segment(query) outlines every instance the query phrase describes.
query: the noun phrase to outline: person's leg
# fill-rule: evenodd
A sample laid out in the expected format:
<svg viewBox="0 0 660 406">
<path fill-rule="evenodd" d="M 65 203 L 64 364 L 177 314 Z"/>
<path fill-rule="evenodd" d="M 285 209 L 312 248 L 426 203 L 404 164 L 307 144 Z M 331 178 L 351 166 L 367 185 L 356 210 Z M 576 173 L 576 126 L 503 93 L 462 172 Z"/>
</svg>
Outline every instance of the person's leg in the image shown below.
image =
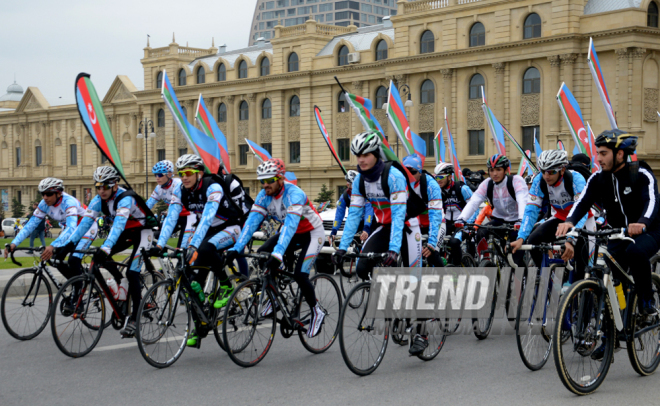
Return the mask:
<svg viewBox="0 0 660 406">
<path fill-rule="evenodd" d="M 386 253 L 389 249 L 390 234 L 391 226 L 389 225 L 381 225 L 375 230 L 374 230 L 365 242 L 362 249 L 361 253 Z M 361 259 L 357 262 L 356 269 L 357 275 L 363 280 L 367 280 L 373 268 L 376 261 Z"/>
<path fill-rule="evenodd" d="M 39 233 L 39 237 L 41 242 L 41 246 L 44 247 L 46 247 L 45 236 L 45 230 L 41 230 Z"/>
<path fill-rule="evenodd" d="M 310 237 L 304 241 L 297 244 L 301 249 L 301 256 L 304 255 L 304 258 L 298 258 L 294 273 L 294 278 L 300 287 L 301 292 L 312 312 L 307 333 L 308 337 L 314 337 L 320 332 L 325 315 L 325 311 L 317 302 L 314 288 L 309 279 L 309 275 L 316 259 L 323 246 L 325 234 L 323 228 L 317 228 L 306 234 Z"/>
<path fill-rule="evenodd" d="M 527 239 L 527 244 L 533 245 L 537 245 L 541 243 L 549 243 L 555 241 L 555 234 L 558 226 L 562 221 L 554 217 L 537 226 Z M 533 250 L 531 253 L 532 258 L 536 267 L 539 268 L 541 265 L 543 254 L 540 250 Z"/>
<path fill-rule="evenodd" d="M 34 241 L 36 237 L 36 232 L 32 232 L 30 235 L 30 249 L 33 249 L 34 247 Z"/>
<path fill-rule="evenodd" d="M 456 266 L 460 266 L 462 261 L 462 256 L 461 241 L 456 238 L 451 237 L 447 244 L 450 250 L 450 259 L 452 264 Z"/>
<path fill-rule="evenodd" d="M 635 289 L 641 301 L 649 301 L 652 297 L 653 284 L 652 279 L 652 272 L 650 262 L 650 258 L 659 250 L 660 230 L 653 230 L 635 237 L 635 243 L 631 243 L 626 247 L 624 255 L 628 263 L 629 271 L 633 278 L 635 283 Z"/>
</svg>

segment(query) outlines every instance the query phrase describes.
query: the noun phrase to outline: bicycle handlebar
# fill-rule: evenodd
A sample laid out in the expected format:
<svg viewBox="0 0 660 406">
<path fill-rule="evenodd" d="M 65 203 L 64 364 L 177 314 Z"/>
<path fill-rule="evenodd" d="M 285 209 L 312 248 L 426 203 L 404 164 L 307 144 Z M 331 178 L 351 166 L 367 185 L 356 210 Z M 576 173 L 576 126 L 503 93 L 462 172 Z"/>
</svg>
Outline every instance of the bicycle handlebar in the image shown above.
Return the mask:
<svg viewBox="0 0 660 406">
<path fill-rule="evenodd" d="M 348 252 L 344 255 L 345 259 L 346 257 L 351 258 L 357 258 L 376 259 L 382 259 L 386 258 L 388 254 L 386 253 L 360 253 Z"/>
<path fill-rule="evenodd" d="M 599 237 L 608 237 L 612 240 L 622 240 L 631 242 L 635 243 L 635 240 L 627 236 L 626 235 L 627 228 L 615 228 L 607 230 L 595 231 L 590 231 L 585 229 L 581 229 L 573 228 L 568 234 L 567 232 L 567 237 L 590 236 Z"/>
</svg>

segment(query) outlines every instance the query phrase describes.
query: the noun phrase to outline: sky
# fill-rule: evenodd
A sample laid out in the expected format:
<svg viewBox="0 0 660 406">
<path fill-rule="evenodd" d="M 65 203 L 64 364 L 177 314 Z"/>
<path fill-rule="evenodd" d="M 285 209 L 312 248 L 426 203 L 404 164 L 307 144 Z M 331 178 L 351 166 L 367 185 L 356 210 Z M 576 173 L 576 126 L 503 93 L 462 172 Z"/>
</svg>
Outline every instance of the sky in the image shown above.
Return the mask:
<svg viewBox="0 0 660 406">
<path fill-rule="evenodd" d="M 52 105 L 74 104 L 74 84 L 77 73 L 88 72 L 101 98 L 105 95 L 117 75 L 127 75 L 138 89 L 143 89 L 143 71 L 141 61 L 149 34 L 151 48 L 168 46 L 174 31 L 178 45 L 202 48 L 210 47 L 213 36 L 216 47 L 225 43 L 228 50 L 246 47 L 256 0 L 216 0 L 212 1 L 190 0 L 86 0 L 8 0 L 2 2 L 0 38 L 0 95 L 5 94 L 6 88 L 15 81 L 26 90 L 28 86 L 37 87 Z"/>
</svg>

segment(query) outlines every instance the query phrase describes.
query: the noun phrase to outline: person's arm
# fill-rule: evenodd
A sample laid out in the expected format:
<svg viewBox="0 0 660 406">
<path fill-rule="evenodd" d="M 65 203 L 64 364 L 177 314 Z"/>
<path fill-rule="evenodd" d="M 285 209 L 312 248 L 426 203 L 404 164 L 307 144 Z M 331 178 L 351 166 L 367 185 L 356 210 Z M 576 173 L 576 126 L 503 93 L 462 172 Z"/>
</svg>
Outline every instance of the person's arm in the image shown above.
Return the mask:
<svg viewBox="0 0 660 406">
<path fill-rule="evenodd" d="M 464 184 L 461 188 L 461 192 L 463 197 L 466 202 L 469 202 L 470 200 L 473 195 L 473 193 L 469 186 L 465 185 Z M 475 213 L 468 219 L 468 223 L 475 223 L 480 213 L 479 211 L 475 210 Z"/>
<path fill-rule="evenodd" d="M 370 202 L 366 200 L 364 207 L 364 221 L 363 232 L 365 232 L 368 234 L 372 233 L 371 232 L 371 225 L 373 220 L 374 212 L 373 208 Z"/>
<path fill-rule="evenodd" d="M 169 208 L 168 206 L 167 216 L 163 222 L 159 237 L 157 244 L 160 247 L 164 247 L 167 243 L 175 227 L 183 208 L 183 204 L 181 200 L 181 185 L 179 184 L 173 191 Z M 188 244 L 188 239 L 184 238 L 182 241 L 182 248 L 186 248 Z M 181 230 L 181 232 L 185 232 L 185 230 Z"/>
<path fill-rule="evenodd" d="M 78 243 L 89 230 L 93 225 L 96 220 L 101 214 L 101 199 L 98 195 L 93 198 L 83 216 L 82 220 L 75 229 L 75 232 L 71 235 L 67 241 L 63 243 L 63 246 L 72 243 L 77 245 Z"/>
<path fill-rule="evenodd" d="M 457 221 L 466 222 L 466 220 L 471 218 L 478 209 L 481 203 L 486 200 L 487 184 L 492 181 L 488 179 L 481 183 L 477 190 L 475 191 L 463 210 Z"/>
<path fill-rule="evenodd" d="M 590 177 L 578 199 L 573 205 L 566 220 L 566 222 L 576 225 L 588 212 L 592 205 L 595 203 L 597 194 L 599 193 L 598 189 L 598 179 L 601 172 L 600 171 Z"/>
<path fill-rule="evenodd" d="M 513 185 L 516 197 L 517 206 L 518 210 L 518 220 L 522 222 L 525 212 L 526 208 L 529 198 L 529 191 L 526 184 L 524 180 L 521 176 L 515 175 L 513 178 Z"/>
<path fill-rule="evenodd" d="M 638 223 L 642 223 L 648 228 L 649 226 L 658 214 L 658 203 L 656 199 L 658 192 L 657 181 L 653 174 L 646 169 L 641 167 L 639 169 L 639 174 L 638 178 L 643 186 L 641 189 L 641 197 L 643 204 L 643 209 L 641 217 L 637 221 Z"/>
<path fill-rule="evenodd" d="M 244 248 L 249 242 L 253 235 L 258 229 L 260 225 L 266 217 L 268 213 L 267 208 L 271 201 L 271 198 L 266 195 L 264 190 L 261 190 L 257 196 L 246 221 L 236 242 L 233 247 L 228 250 L 243 252 Z"/>
<path fill-rule="evenodd" d="M 441 236 L 440 229 L 443 224 L 444 226 L 443 217 L 442 193 L 439 185 L 434 179 L 424 173 L 423 176 L 427 176 L 427 192 L 429 200 L 428 204 L 429 226 L 428 245 L 435 247 L 438 245 L 439 239 L 443 237 L 444 233 Z"/>
<path fill-rule="evenodd" d="M 343 221 L 347 206 L 347 203 L 344 198 L 343 193 L 337 203 L 336 213 L 332 229 L 330 235 L 336 235 Z"/>
<path fill-rule="evenodd" d="M 281 262 L 284 254 L 290 242 L 297 230 L 303 214 L 303 210 L 308 201 L 307 197 L 301 189 L 294 189 L 288 195 L 284 197 L 286 203 L 287 211 L 283 226 L 280 231 L 278 241 L 271 255 L 275 257 Z"/>
<path fill-rule="evenodd" d="M 130 196 L 126 196 L 119 201 L 113 222 L 112 227 L 106 240 L 102 246 L 101 249 L 109 255 L 112 249 L 117 242 L 119 237 L 125 229 L 127 223 L 130 216 L 131 209 L 137 204 L 134 198 Z"/>
<path fill-rule="evenodd" d="M 157 204 L 160 199 L 158 191 L 159 191 L 160 187 L 161 186 L 156 186 L 156 187 L 152 193 L 152 194 L 146 202 L 147 207 L 151 210 Z"/>
<path fill-rule="evenodd" d="M 388 184 L 390 189 L 390 194 L 389 198 L 391 211 L 391 232 L 389 246 L 389 250 L 400 254 L 401 245 L 404 232 L 405 218 L 407 209 L 408 189 L 405 176 L 397 168 L 391 168 L 388 180 Z M 409 193 L 415 193 L 413 190 Z"/>
<path fill-rule="evenodd" d="M 524 241 L 528 238 L 538 217 L 545 195 L 541 188 L 541 182 L 545 182 L 541 176 L 536 176 L 533 180 L 532 185 L 529 191 L 529 201 L 526 206 L 524 211 L 522 224 L 520 229 L 518 232 L 518 238 Z"/>
<path fill-rule="evenodd" d="M 44 221 L 48 211 L 48 207 L 46 203 L 42 200 L 30 218 L 27 223 L 16 236 L 11 243 L 17 246 L 26 238 L 31 235 L 38 225 Z"/>
<path fill-rule="evenodd" d="M 218 184 L 214 183 L 207 188 L 207 201 L 199 221 L 192 239 L 189 245 L 197 249 L 199 248 L 218 211 L 221 202 L 224 195 L 222 187 Z"/>
<path fill-rule="evenodd" d="M 577 172 L 572 172 L 573 178 L 573 190 L 575 195 L 574 198 L 575 200 L 579 199 L 580 194 L 583 192 L 586 184 L 586 182 L 583 176 Z M 580 221 L 574 226 L 577 228 L 583 228 L 588 218 L 588 213 L 582 217 Z"/>
<path fill-rule="evenodd" d="M 359 189 L 360 175 L 359 173 L 353 183 L 350 206 L 341 241 L 339 247 L 340 250 L 347 250 L 358 228 L 360 222 L 363 217 L 366 198 L 360 194 Z"/>
<path fill-rule="evenodd" d="M 75 231 L 77 227 L 78 223 L 78 207 L 76 203 L 79 203 L 72 199 L 67 199 L 61 203 L 65 205 L 64 210 L 66 216 L 65 221 L 66 226 L 57 238 L 50 245 L 56 248 L 63 246 L 64 244 Z"/>
</svg>

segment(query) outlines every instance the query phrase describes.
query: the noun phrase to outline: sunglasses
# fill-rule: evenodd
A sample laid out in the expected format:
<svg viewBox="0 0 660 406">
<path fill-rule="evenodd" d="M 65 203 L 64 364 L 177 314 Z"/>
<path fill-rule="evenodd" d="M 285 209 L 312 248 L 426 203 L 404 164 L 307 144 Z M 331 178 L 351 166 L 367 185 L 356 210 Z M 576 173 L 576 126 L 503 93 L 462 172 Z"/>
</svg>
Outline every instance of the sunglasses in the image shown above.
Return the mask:
<svg viewBox="0 0 660 406">
<path fill-rule="evenodd" d="M 96 186 L 96 190 L 98 191 L 103 190 L 111 190 L 114 185 L 99 185 L 101 186 Z"/>
<path fill-rule="evenodd" d="M 186 177 L 191 176 L 200 172 L 201 171 L 197 170 L 189 169 L 189 170 L 178 171 L 179 176 L 184 177 Z"/>
<path fill-rule="evenodd" d="M 410 173 L 411 175 L 415 175 L 419 173 L 418 171 L 410 167 L 406 167 Z"/>
<path fill-rule="evenodd" d="M 435 179 L 439 181 L 439 180 L 443 180 L 449 177 L 451 175 L 449 174 L 446 174 L 442 175 L 437 175 L 436 174 Z"/>
<path fill-rule="evenodd" d="M 53 191 L 46 191 L 41 193 L 43 197 L 44 196 L 51 197 L 57 193 Z"/>
<path fill-rule="evenodd" d="M 271 184 L 279 180 L 281 178 L 276 176 L 276 177 L 265 179 L 263 179 L 259 180 L 262 185 L 269 184 Z"/>
<path fill-rule="evenodd" d="M 555 175 L 561 172 L 560 171 L 560 170 L 555 169 L 553 170 L 541 170 L 542 174 Z"/>
<path fill-rule="evenodd" d="M 153 175 L 155 175 L 155 177 L 160 178 L 165 176 L 167 175 L 163 174 L 158 173 Z"/>
</svg>

